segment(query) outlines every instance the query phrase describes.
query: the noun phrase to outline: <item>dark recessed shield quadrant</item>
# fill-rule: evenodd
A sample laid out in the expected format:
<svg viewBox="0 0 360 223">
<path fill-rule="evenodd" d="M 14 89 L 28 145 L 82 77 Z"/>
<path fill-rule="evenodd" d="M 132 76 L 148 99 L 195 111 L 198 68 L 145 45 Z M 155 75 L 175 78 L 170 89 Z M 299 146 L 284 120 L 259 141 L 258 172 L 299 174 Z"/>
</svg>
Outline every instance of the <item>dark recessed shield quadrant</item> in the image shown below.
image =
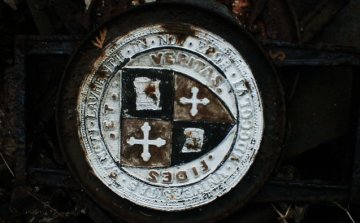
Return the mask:
<svg viewBox="0 0 360 223">
<path fill-rule="evenodd" d="M 172 154 L 171 158 L 172 162 L 172 165 L 177 165 L 186 163 L 196 159 L 211 151 L 215 147 L 222 141 L 229 132 L 233 125 L 226 123 L 227 124 L 217 123 L 195 122 L 179 121 L 173 122 L 172 150 Z"/>
<path fill-rule="evenodd" d="M 152 69 L 127 69 L 123 71 L 122 78 L 122 116 L 130 118 L 152 118 L 168 120 L 172 120 L 173 102 L 174 75 L 172 71 L 164 71 Z"/>
</svg>

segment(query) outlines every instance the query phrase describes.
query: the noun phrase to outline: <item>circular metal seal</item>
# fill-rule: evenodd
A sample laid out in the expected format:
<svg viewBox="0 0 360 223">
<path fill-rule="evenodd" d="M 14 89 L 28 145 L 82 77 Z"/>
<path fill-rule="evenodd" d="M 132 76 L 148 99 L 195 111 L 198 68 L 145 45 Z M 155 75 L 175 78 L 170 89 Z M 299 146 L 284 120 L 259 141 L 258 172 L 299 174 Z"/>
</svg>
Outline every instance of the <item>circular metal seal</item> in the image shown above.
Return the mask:
<svg viewBox="0 0 360 223">
<path fill-rule="evenodd" d="M 159 24 L 152 24 L 132 30 L 126 35 L 121 36 L 108 43 L 102 54 L 94 61 L 91 71 L 86 73 L 80 87 L 77 102 L 78 137 L 85 153 L 85 157 L 95 175 L 103 184 L 117 195 L 143 207 L 164 211 L 177 211 L 190 209 L 204 205 L 226 194 L 242 180 L 254 161 L 259 149 L 263 134 L 264 122 L 262 103 L 256 81 L 251 70 L 241 54 L 228 42 L 216 34 L 196 26 L 191 26 L 191 35 L 180 29 L 175 34 Z"/>
</svg>

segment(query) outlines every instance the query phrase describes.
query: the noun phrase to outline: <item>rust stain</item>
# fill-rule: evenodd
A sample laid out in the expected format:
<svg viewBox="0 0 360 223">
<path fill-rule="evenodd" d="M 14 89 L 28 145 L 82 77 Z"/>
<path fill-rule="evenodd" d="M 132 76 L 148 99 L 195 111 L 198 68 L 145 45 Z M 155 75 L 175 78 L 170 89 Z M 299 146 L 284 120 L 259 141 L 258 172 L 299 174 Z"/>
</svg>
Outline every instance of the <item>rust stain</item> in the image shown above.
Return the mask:
<svg viewBox="0 0 360 223">
<path fill-rule="evenodd" d="M 95 84 L 91 82 L 89 85 L 90 89 L 93 91 L 96 89 L 96 85 Z"/>
<path fill-rule="evenodd" d="M 156 102 L 158 98 L 157 97 L 155 91 L 156 93 L 156 88 L 154 84 L 149 84 L 149 85 L 145 87 L 144 91 L 147 97 L 151 98 L 152 100 Z"/>
<path fill-rule="evenodd" d="M 207 55 L 213 55 L 215 52 L 215 48 L 211 47 L 209 47 L 205 53 Z"/>
<path fill-rule="evenodd" d="M 179 26 L 175 24 L 162 24 L 161 27 L 165 30 L 171 33 L 177 33 L 175 42 L 179 45 L 183 45 L 186 40 L 189 36 L 195 36 L 195 32 L 197 32 L 189 25 L 181 24 L 183 25 Z M 172 39 L 170 39 L 168 40 L 172 41 Z"/>
<path fill-rule="evenodd" d="M 191 142 L 187 141 L 185 144 L 186 147 L 190 150 L 196 150 L 201 149 L 202 145 L 201 143 L 201 139 L 192 137 L 192 132 L 190 131 L 188 132 L 185 133 L 185 134 L 187 138 L 191 138 Z"/>
<path fill-rule="evenodd" d="M 176 91 L 175 91 L 174 120 L 180 120 L 193 121 L 198 120 L 205 121 L 203 120 L 219 123 L 233 123 L 234 119 L 228 110 L 217 96 L 204 86 L 201 84 L 190 79 L 177 75 L 175 78 Z M 196 87 L 199 89 L 198 98 L 207 98 L 211 102 L 205 106 L 197 106 L 198 112 L 196 116 L 192 116 L 190 112 L 191 106 L 188 104 L 184 104 L 186 105 L 180 103 L 180 98 L 184 97 L 191 98 L 191 87 Z"/>
<path fill-rule="evenodd" d="M 197 150 L 201 148 L 200 139 L 193 139 L 192 143 L 186 143 L 185 147 L 186 146 L 189 150 Z"/>
<path fill-rule="evenodd" d="M 269 54 L 272 60 L 284 61 L 286 58 L 286 56 L 285 52 L 282 51 L 278 51 L 274 52 L 271 50 L 269 50 Z"/>
<path fill-rule="evenodd" d="M 190 35 L 193 36 L 195 35 L 195 31 L 190 25 L 182 24 L 181 25 L 181 26 L 174 24 L 162 24 L 161 26 L 164 30 L 175 33 L 181 33 L 181 35 L 190 36 Z M 186 34 L 188 35 L 185 35 Z"/>
<path fill-rule="evenodd" d="M 187 39 L 189 35 L 187 35 L 179 34 L 178 36 L 177 34 L 176 44 L 181 45 L 183 45 L 186 40 Z"/>
<path fill-rule="evenodd" d="M 145 120 L 129 119 L 123 119 L 122 136 L 121 159 L 121 166 L 140 167 L 146 167 L 150 168 L 161 167 L 167 167 L 171 165 L 171 131 L 168 130 L 172 128 L 171 122 L 156 120 L 146 120 L 150 124 L 151 129 L 149 133 L 149 139 L 152 140 L 159 138 L 165 139 L 166 143 L 163 147 L 158 147 L 150 145 L 149 150 L 151 156 L 150 160 L 146 162 L 141 158 L 141 154 L 143 151 L 143 146 L 139 144 L 133 145 L 128 144 L 127 141 L 131 136 L 137 139 L 143 139 L 144 137 L 143 131 L 141 129 L 145 121 Z"/>
<path fill-rule="evenodd" d="M 244 84 L 247 90 L 248 89 L 250 92 L 251 88 L 249 82 L 245 80 L 244 83 Z"/>
</svg>

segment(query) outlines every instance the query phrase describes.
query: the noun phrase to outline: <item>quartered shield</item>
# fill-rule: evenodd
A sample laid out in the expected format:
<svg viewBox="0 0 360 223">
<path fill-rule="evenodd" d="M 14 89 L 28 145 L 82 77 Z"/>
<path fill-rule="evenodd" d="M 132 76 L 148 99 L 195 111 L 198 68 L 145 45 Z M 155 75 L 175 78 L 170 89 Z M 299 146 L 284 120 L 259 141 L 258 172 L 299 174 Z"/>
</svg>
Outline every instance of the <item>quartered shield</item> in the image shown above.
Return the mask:
<svg viewBox="0 0 360 223">
<path fill-rule="evenodd" d="M 224 27 L 208 25 L 206 15 L 193 23 L 191 16 L 178 16 L 167 8 L 154 18 L 151 11 L 133 16 L 139 21 L 140 25 L 119 19 L 102 28 L 101 34 L 107 33 L 103 48 L 97 50 L 92 40 L 86 41 L 69 66 L 63 81 L 60 97 L 58 127 L 68 165 L 91 196 L 114 215 L 134 221 L 145 221 L 145 216 L 160 216 L 170 220 L 175 212 L 180 216 L 178 220 L 191 219 L 192 211 L 206 212 L 193 215 L 203 219 L 221 215 L 216 210 L 230 210 L 235 206 L 248 200 L 269 175 L 278 153 L 278 137 L 263 138 L 263 134 L 280 135 L 281 128 L 276 129 L 275 123 L 282 125 L 283 121 L 270 118 L 282 113 L 276 107 L 278 91 L 274 86 L 272 70 L 262 56 L 255 56 L 256 60 L 246 60 L 256 47 L 233 40 L 229 32 L 216 32 Z M 264 109 L 273 108 L 273 113 L 264 114 Z M 175 22 L 159 23 L 169 18 Z M 126 212 L 127 208 L 137 210 Z M 157 217 L 149 217 L 156 222 Z M 262 100 L 261 91 L 266 99 Z M 260 150 L 260 144 L 266 149 Z M 154 22 L 141 24 L 150 20 Z M 240 36 L 246 41 L 246 36 Z"/>
<path fill-rule="evenodd" d="M 106 182 L 115 192 L 141 205 L 145 205 L 155 209 L 180 210 L 206 203 L 225 192 L 237 181 L 241 179 L 242 171 L 249 167 L 260 143 L 263 123 L 261 112 L 261 104 L 254 78 L 242 58 L 232 47 L 219 37 L 195 27 L 197 35 L 184 38 L 176 34 L 163 34 L 163 27 L 156 26 L 141 28 L 114 42 L 112 47 L 107 50 L 106 57 L 95 63 L 99 65 L 84 81 L 79 99 L 79 120 L 81 128 L 80 135 L 85 140 L 84 147 L 91 157 L 89 161 Z M 204 198 L 204 192 L 209 194 Z"/>
</svg>

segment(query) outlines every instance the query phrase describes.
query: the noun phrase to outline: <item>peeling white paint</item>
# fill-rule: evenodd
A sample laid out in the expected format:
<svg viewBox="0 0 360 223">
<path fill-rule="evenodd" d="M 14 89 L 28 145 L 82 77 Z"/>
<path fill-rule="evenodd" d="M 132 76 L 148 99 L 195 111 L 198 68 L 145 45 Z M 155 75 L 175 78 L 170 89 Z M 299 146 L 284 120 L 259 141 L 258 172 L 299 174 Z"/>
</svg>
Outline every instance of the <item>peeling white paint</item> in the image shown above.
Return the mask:
<svg viewBox="0 0 360 223">
<path fill-rule="evenodd" d="M 225 194 L 240 182 L 254 161 L 253 157 L 259 149 L 264 125 L 261 100 L 254 77 L 249 67 L 240 54 L 233 46 L 217 35 L 197 27 L 191 27 L 195 32 L 194 36 L 189 36 L 184 42 L 176 41 L 177 35 L 170 33 L 159 25 L 153 25 L 135 30 L 124 36 L 120 37 L 105 47 L 105 57 L 100 58 L 93 64 L 93 73 L 89 73 L 85 78 L 80 90 L 78 102 L 79 137 L 89 162 L 96 176 L 116 194 L 138 205 L 162 211 L 175 211 L 191 209 L 208 203 Z M 120 141 L 106 139 L 103 135 L 112 127 L 112 122 L 115 126 L 121 124 L 121 103 L 117 101 L 109 102 L 114 92 L 121 92 L 121 85 L 112 85 L 115 68 L 118 64 L 122 64 L 125 58 L 131 58 L 130 62 L 126 65 L 127 69 L 135 68 L 144 68 L 169 69 L 177 71 L 186 77 L 194 79 L 205 86 L 221 100 L 235 118 L 236 123 L 220 143 L 207 153 L 196 159 L 180 165 L 163 168 L 147 168 L 123 167 L 119 165 L 112 149 Z M 142 143 L 145 152 L 142 158 L 146 160 L 149 156 L 146 152 L 146 140 L 157 140 L 156 145 L 161 145 L 162 141 L 146 136 L 146 132 L 150 133 L 156 129 L 143 128 L 144 137 L 134 139 L 132 143 Z M 157 63 L 151 60 L 152 56 L 165 51 L 169 54 L 167 59 L 186 58 L 196 61 L 197 65 L 179 60 L 169 63 L 174 60 L 161 60 Z M 106 78 L 97 78 L 95 71 L 100 69 L 106 72 Z M 210 55 L 206 53 L 209 47 L 213 48 L 215 53 Z M 195 90 L 190 98 L 200 100 L 205 98 L 194 97 Z M 160 109 L 160 104 L 155 103 L 152 97 L 152 103 Z M 190 138 L 201 138 L 199 130 L 197 135 Z M 113 131 L 120 136 L 120 128 Z M 159 90 L 157 97 L 163 96 Z M 207 106 L 203 104 L 195 104 L 199 106 Z M 111 86 L 117 86 L 115 91 Z M 89 86 L 96 86 L 95 90 Z M 196 115 L 196 110 L 192 114 Z M 245 80 L 248 84 L 244 85 Z"/>
<path fill-rule="evenodd" d="M 160 103 L 160 99 L 161 95 L 159 90 L 160 80 L 153 81 L 149 78 L 145 77 L 136 77 L 133 83 L 134 83 L 136 94 L 136 110 L 161 110 Z M 147 92 L 149 91 L 146 89 L 150 89 L 151 87 L 151 92 Z"/>
<path fill-rule="evenodd" d="M 183 153 L 187 153 L 200 152 L 202 148 L 204 139 L 204 135 L 205 131 L 203 129 L 195 128 L 187 128 L 184 130 L 184 134 L 186 138 L 185 142 L 181 151 Z"/>
</svg>

